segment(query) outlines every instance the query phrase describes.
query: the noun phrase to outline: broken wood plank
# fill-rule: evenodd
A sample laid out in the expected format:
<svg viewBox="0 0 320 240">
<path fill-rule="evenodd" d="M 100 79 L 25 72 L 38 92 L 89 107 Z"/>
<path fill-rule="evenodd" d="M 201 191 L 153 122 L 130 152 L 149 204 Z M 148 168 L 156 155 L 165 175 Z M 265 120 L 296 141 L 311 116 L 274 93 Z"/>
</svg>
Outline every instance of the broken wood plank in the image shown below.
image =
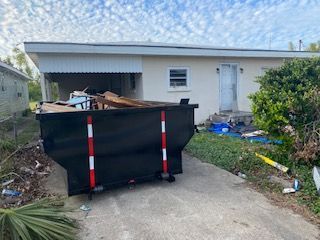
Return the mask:
<svg viewBox="0 0 320 240">
<path fill-rule="evenodd" d="M 41 109 L 42 111 L 51 112 L 69 112 L 78 111 L 82 111 L 82 109 L 79 109 L 72 107 L 65 106 L 52 103 L 44 103 L 41 105 Z"/>
<path fill-rule="evenodd" d="M 104 104 L 112 107 L 119 108 L 124 108 L 129 106 L 123 104 L 112 101 L 109 100 L 99 96 L 92 96 L 96 101 L 98 103 Z"/>
</svg>

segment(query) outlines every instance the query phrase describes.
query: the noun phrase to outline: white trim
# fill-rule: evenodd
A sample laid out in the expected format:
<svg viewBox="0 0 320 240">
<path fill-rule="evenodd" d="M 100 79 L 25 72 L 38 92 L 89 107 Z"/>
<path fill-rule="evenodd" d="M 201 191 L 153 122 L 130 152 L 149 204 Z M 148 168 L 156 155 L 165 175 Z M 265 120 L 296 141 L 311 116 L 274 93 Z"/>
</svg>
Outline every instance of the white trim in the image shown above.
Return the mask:
<svg viewBox="0 0 320 240">
<path fill-rule="evenodd" d="M 48 54 L 49 53 L 70 53 L 74 54 L 83 53 L 113 54 L 120 55 L 141 55 L 139 56 L 147 55 L 170 56 L 191 56 L 214 57 L 235 57 L 270 58 L 306 58 L 316 56 L 320 56 L 319 52 L 292 51 L 278 50 L 250 49 L 228 48 L 221 48 L 209 46 L 178 44 L 151 43 L 147 42 L 118 42 L 97 44 L 91 43 L 82 43 L 50 42 L 25 42 L 24 45 L 25 50 L 31 58 L 36 64 L 38 67 L 38 55 L 42 53 Z"/>
<path fill-rule="evenodd" d="M 190 67 L 182 66 L 171 66 L 167 68 L 167 86 L 168 92 L 176 92 L 187 91 L 191 91 L 191 74 Z M 186 85 L 188 86 L 171 87 L 170 84 L 170 70 L 175 70 L 177 69 L 186 70 Z"/>
</svg>

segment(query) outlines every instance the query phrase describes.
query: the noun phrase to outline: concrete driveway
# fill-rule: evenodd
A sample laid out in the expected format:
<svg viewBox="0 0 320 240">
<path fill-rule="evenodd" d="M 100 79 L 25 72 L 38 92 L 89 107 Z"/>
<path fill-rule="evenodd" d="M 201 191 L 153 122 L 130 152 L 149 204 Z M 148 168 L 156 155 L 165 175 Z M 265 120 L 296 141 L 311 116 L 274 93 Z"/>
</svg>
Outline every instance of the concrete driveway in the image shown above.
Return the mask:
<svg viewBox="0 0 320 240">
<path fill-rule="evenodd" d="M 154 182 L 137 185 L 134 190 L 130 190 L 126 187 L 95 195 L 93 199 L 89 204 L 92 209 L 88 214 L 80 211 L 75 214 L 80 221 L 81 225 L 80 239 L 110 239 L 114 240 L 121 239 L 190 239 L 194 240 L 207 239 L 308 239 L 319 239 L 319 231 L 317 227 L 307 222 L 300 216 L 287 209 L 282 209 L 274 206 L 261 194 L 246 187 L 242 179 L 212 165 L 201 162 L 194 158 L 184 155 L 184 174 L 177 175 L 175 183 L 161 182 Z M 87 202 L 87 196 L 82 195 L 69 198 L 69 203 L 77 208 Z"/>
</svg>

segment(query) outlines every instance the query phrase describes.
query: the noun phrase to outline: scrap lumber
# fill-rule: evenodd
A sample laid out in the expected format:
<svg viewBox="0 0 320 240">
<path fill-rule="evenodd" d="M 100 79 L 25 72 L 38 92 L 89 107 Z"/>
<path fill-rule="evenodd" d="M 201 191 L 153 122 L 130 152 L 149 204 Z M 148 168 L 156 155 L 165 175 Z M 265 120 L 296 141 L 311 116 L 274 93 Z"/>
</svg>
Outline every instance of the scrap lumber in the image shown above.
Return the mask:
<svg viewBox="0 0 320 240">
<path fill-rule="evenodd" d="M 102 96 L 106 99 L 110 101 L 111 101 L 122 104 L 123 105 L 126 107 L 144 107 L 151 106 L 151 104 L 141 101 L 129 98 L 124 97 L 120 97 L 120 96 L 112 92 L 108 91 L 107 91 L 102 94 L 99 95 Z"/>
<path fill-rule="evenodd" d="M 52 103 L 44 103 L 41 105 L 41 109 L 42 111 L 51 112 L 70 112 L 77 111 L 81 111 L 83 110 L 72 107 L 60 105 Z"/>
<path fill-rule="evenodd" d="M 96 96 L 91 96 L 97 101 L 95 102 L 99 103 L 109 106 L 117 108 L 124 108 L 128 106 L 125 105 L 117 102 L 111 101 L 108 99 L 102 98 L 104 97 Z"/>
</svg>

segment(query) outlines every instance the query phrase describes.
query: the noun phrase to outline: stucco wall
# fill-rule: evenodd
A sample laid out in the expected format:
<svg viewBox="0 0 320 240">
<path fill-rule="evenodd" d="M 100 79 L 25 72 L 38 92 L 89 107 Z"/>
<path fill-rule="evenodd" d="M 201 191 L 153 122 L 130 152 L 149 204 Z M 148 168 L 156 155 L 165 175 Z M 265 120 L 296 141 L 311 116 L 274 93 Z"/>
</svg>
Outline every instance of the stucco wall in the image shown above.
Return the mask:
<svg viewBox="0 0 320 240">
<path fill-rule="evenodd" d="M 29 108 L 29 99 L 27 81 L 22 79 L 16 75 L 4 70 L 0 69 L 0 118 L 11 115 L 13 113 L 18 113 L 23 111 Z"/>
<path fill-rule="evenodd" d="M 243 68 L 243 73 L 238 72 L 238 111 L 250 111 L 250 103 L 247 97 L 250 93 L 255 92 L 260 87 L 255 82 L 256 76 L 261 75 L 263 67 L 273 67 L 281 65 L 283 59 L 268 59 L 228 58 L 196 57 L 146 57 L 143 57 L 143 73 L 142 77 L 143 87 L 143 98 L 146 100 L 154 100 L 175 102 L 179 102 L 181 98 L 190 98 L 190 103 L 199 103 L 199 109 L 196 110 L 195 118 L 196 124 L 206 120 L 210 114 L 219 113 L 219 73 L 215 70 L 219 68 L 221 63 L 238 63 L 238 69 Z M 173 92 L 168 90 L 168 67 L 189 67 L 191 78 L 190 87 L 190 91 Z"/>
</svg>

